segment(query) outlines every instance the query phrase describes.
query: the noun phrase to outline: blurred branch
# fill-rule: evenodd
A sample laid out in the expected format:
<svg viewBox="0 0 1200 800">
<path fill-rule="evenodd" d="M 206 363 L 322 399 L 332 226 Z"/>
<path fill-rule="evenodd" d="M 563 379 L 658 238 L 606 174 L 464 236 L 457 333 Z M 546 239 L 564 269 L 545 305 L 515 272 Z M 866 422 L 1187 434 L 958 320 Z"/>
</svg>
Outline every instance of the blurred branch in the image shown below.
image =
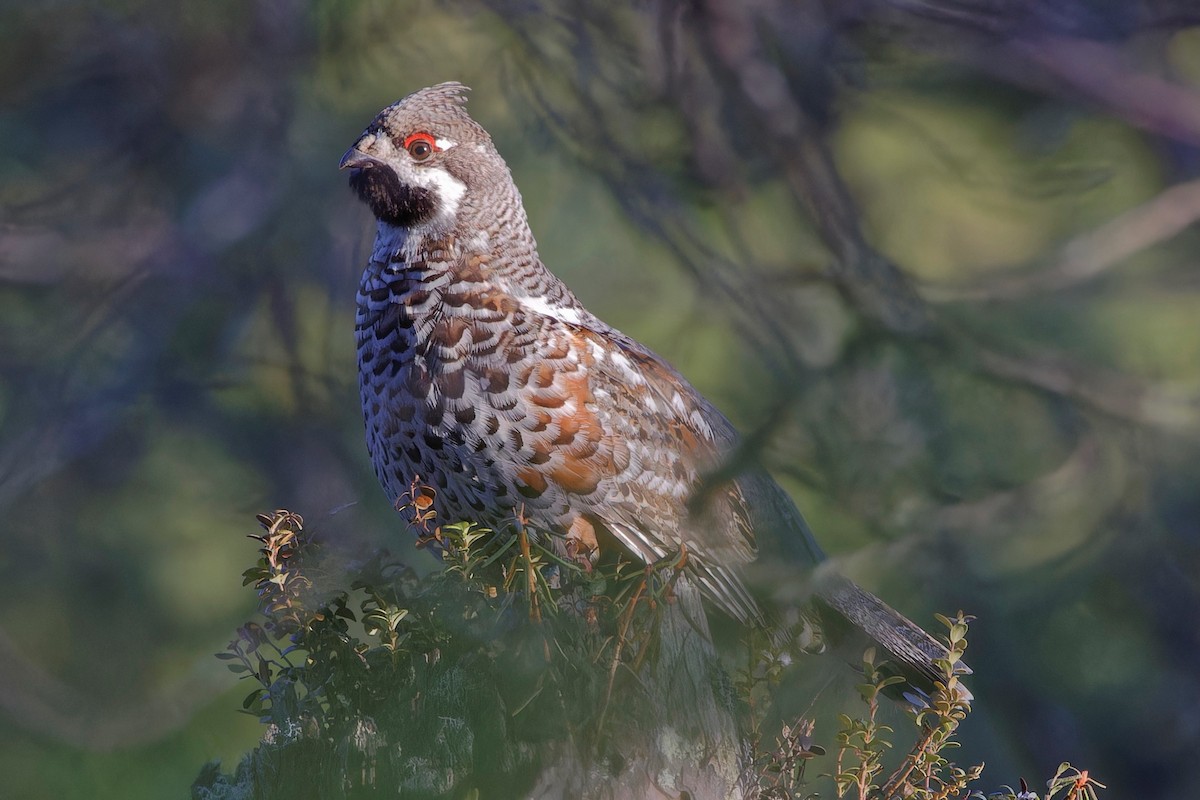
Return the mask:
<svg viewBox="0 0 1200 800">
<path fill-rule="evenodd" d="M 795 81 L 772 48 L 773 37 L 788 30 L 790 6 L 775 1 L 745 7 L 712 1 L 700 7 L 657 16 L 651 35 L 661 46 L 647 52 L 649 74 L 662 75 L 662 88 L 698 133 L 705 126 L 692 105 L 703 89 L 720 98 L 716 106 L 738 114 L 725 119 L 745 127 L 719 131 L 733 142 L 721 148 L 708 144 L 708 152 L 738 152 L 736 137 L 750 130 L 800 205 L 805 208 L 832 257 L 828 277 L 863 318 L 873 321 L 894 338 L 930 341 L 961 358 L 964 365 L 1003 381 L 1053 394 L 1137 424 L 1193 433 L 1200 427 L 1200 405 L 1191 393 L 1148 383 L 1126 375 L 1085 368 L 1051 351 L 1028 355 L 1007 353 L 941 321 L 897 266 L 871 246 L 861 229 L 861 212 L 844 183 L 812 112 L 794 92 Z M 705 235 L 690 222 L 668 187 L 656 181 L 653 165 L 641 164 L 636 150 L 622 151 L 621 115 L 631 113 L 603 105 L 600 98 L 616 92 L 632 98 L 637 92 L 630 83 L 608 86 L 603 76 L 584 73 L 564 77 L 541 65 L 526 69 L 529 84 L 547 116 L 576 153 L 610 184 L 613 194 L 634 221 L 666 243 L 705 291 L 716 294 L 741 313 L 739 328 L 769 361 L 773 355 L 791 377 L 807 374 L 783 298 L 746 287 L 746 271 L 705 244 Z M 1058 267 L 1025 283 L 994 290 L 1003 293 L 1072 285 L 1114 265 L 1117 261 L 1186 227 L 1200 212 L 1200 187 L 1188 182 L 1069 244 Z M 550 100 L 542 86 L 560 78 L 579 82 L 569 96 L 582 107 L 576 112 Z M 612 33 L 617 20 L 601 17 L 574 23 L 564 33 L 569 37 L 591 37 L 593 27 Z M 530 56 L 548 58 L 542 41 L 518 25 Z M 953 5 L 978 22 L 978 13 L 998 11 L 998 4 Z M 750 438 L 761 440 L 779 422 L 773 419 Z M 735 184 L 723 186 L 723 197 L 734 203 Z M 936 4 L 919 4 L 925 13 L 950 7 Z M 593 45 L 575 41 L 575 50 L 590 51 Z M 725 182 L 738 179 L 717 169 Z"/>
<path fill-rule="evenodd" d="M 1036 354 L 1014 355 L 980 345 L 970 349 L 980 369 L 997 378 L 1021 384 L 1085 404 L 1114 417 L 1138 424 L 1193 435 L 1200 433 L 1200 395 L 1195 391 L 1150 383 L 1119 372 L 1086 369 L 1063 355 L 1046 349 Z"/>
<path fill-rule="evenodd" d="M 1046 269 L 1035 273 L 999 275 L 972 285 L 958 286 L 927 284 L 921 287 L 921 295 L 932 302 L 970 302 L 1010 300 L 1073 287 L 1103 274 L 1139 252 L 1177 235 L 1200 219 L 1200 179 L 1171 186 L 1153 198 L 1093 230 L 1077 236 L 1061 249 L 1058 260 Z"/>
<path fill-rule="evenodd" d="M 1107 492 L 1101 497 L 1094 497 L 1089 490 L 1099 471 L 1112 468 L 1101 451 L 1101 444 L 1094 433 L 1081 438 L 1077 446 L 1056 469 L 1012 490 L 996 492 L 983 498 L 939 507 L 922 525 L 934 530 L 1001 539 L 1012 536 L 1013 525 L 1028 517 L 1030 508 L 1042 509 L 1037 516 L 1046 517 L 1063 508 L 1074 508 L 1073 497 L 1085 493 L 1092 497 L 1092 510 L 1101 517 L 1108 507 L 1120 501 L 1120 492 Z"/>
<path fill-rule="evenodd" d="M 1098 104 L 1107 112 L 1118 115 L 1139 128 L 1192 145 L 1200 145 L 1200 93 L 1157 76 L 1132 70 L 1123 51 L 1111 45 L 1072 37 L 1044 36 L 1009 42 L 1006 48 L 1012 56 L 1042 71 L 1033 75 L 1040 83 L 1049 80 L 1060 87 L 1059 91 L 1073 97 L 1082 94 Z"/>
<path fill-rule="evenodd" d="M 807 112 L 791 95 L 786 77 L 775 63 L 761 52 L 765 37 L 758 35 L 759 25 L 770 23 L 784 12 L 771 3 L 757 15 L 749 8 L 716 0 L 705 4 L 706 19 L 701 20 L 701 36 L 708 55 L 738 92 L 737 101 L 754 114 L 755 126 L 765 137 L 789 187 L 808 210 L 833 258 L 831 274 L 836 284 L 864 315 L 896 333 L 911 334 L 928 329 L 929 319 L 926 310 L 900 269 L 869 247 L 859 225 L 860 214 L 835 165 L 831 153 Z"/>
<path fill-rule="evenodd" d="M 763 41 L 754 34 L 754 21 L 747 10 L 713 2 L 710 6 L 710 52 L 724 64 L 746 96 L 742 99 L 757 109 L 761 129 L 770 133 L 786 181 L 804 202 L 833 255 L 834 280 L 859 310 L 897 336 L 936 333 L 939 338 L 962 342 L 953 332 L 937 324 L 901 270 L 867 243 L 857 222 L 861 215 L 838 173 L 829 150 L 801 106 L 790 99 L 784 77 L 775 66 L 757 54 L 753 46 Z M 1147 425 L 1194 432 L 1200 428 L 1200 397 L 1146 384 L 1128 376 L 1083 369 L 1062 356 L 1047 352 L 1030 357 L 1008 354 L 980 345 L 969 358 L 991 375 L 1082 402 L 1114 416 Z M 1097 254 L 1107 251 L 1110 263 L 1184 228 L 1200 214 L 1200 184 L 1186 184 L 1161 194 L 1156 201 L 1075 242 L 1065 253 L 1067 260 L 1052 280 L 1081 280 L 1106 261 Z"/>
<path fill-rule="evenodd" d="M 1057 94 L 1072 102 L 1085 96 L 1107 113 L 1117 115 L 1138 128 L 1191 145 L 1200 144 L 1200 93 L 1150 73 L 1138 71 L 1129 63 L 1128 52 L 1119 45 L 1062 32 L 1096 31 L 1123 43 L 1138 35 L 1182 29 L 1200 23 L 1194 4 L 1168 2 L 1138 7 L 1126 15 L 1111 15 L 1076 4 L 1027 3 L 1022 0 L 885 0 L 879 4 L 907 16 L 914 42 L 927 48 L 957 53 L 957 57 L 1009 82 Z M 930 35 L 939 27 L 943 36 Z"/>
</svg>

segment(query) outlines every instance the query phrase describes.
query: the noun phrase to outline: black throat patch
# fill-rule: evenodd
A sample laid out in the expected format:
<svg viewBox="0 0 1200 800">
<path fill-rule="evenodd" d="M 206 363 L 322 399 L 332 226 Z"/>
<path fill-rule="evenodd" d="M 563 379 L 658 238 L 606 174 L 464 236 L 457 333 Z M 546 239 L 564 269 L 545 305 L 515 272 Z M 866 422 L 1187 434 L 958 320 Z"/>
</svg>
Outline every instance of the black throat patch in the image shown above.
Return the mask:
<svg viewBox="0 0 1200 800">
<path fill-rule="evenodd" d="M 366 203 L 380 221 L 402 227 L 411 227 L 431 219 L 437 211 L 437 201 L 433 192 L 424 187 L 404 185 L 390 168 L 384 167 L 355 168 L 350 172 L 349 185 L 362 201 Z"/>
</svg>

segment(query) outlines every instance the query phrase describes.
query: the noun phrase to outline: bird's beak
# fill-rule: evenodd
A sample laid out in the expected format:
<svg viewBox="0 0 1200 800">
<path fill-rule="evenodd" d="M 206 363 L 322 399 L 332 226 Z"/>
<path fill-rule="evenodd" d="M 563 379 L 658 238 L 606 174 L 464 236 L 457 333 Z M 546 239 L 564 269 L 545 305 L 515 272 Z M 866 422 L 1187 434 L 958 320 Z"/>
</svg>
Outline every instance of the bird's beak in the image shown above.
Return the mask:
<svg viewBox="0 0 1200 800">
<path fill-rule="evenodd" d="M 378 159 L 361 151 L 356 145 L 347 150 L 340 162 L 339 169 L 343 170 L 348 169 L 362 169 L 371 168 L 382 165 L 382 162 Z"/>
</svg>

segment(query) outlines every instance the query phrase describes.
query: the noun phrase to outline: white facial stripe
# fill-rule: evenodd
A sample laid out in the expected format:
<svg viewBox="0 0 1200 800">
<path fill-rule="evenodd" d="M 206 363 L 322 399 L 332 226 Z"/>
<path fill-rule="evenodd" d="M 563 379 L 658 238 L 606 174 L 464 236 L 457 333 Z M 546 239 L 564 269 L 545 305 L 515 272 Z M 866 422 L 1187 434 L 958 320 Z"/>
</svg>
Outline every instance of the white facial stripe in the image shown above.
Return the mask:
<svg viewBox="0 0 1200 800">
<path fill-rule="evenodd" d="M 459 203 L 466 191 L 466 184 L 442 168 L 438 167 L 416 170 L 412 177 L 413 183 L 433 190 L 436 195 L 441 199 L 442 205 L 441 215 L 446 216 L 452 216 L 456 213 Z"/>
<path fill-rule="evenodd" d="M 406 154 L 387 136 L 377 133 L 369 143 L 364 137 L 362 147 L 369 147 L 367 151 L 392 165 L 402 181 L 429 189 L 440 199 L 441 209 L 436 217 L 417 228 L 443 229 L 452 225 L 461 201 L 467 190 L 466 184 L 448 172 L 444 167 L 413 164 Z M 455 147 L 459 143 L 446 139 L 438 139 L 435 144 L 443 150 Z"/>
</svg>

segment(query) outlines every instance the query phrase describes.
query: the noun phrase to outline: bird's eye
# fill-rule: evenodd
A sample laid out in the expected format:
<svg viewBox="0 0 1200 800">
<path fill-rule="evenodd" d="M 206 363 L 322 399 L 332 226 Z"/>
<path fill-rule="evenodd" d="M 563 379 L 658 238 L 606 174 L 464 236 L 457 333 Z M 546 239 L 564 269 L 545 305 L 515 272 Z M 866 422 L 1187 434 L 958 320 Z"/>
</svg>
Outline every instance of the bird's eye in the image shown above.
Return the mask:
<svg viewBox="0 0 1200 800">
<path fill-rule="evenodd" d="M 428 134 L 421 133 L 411 135 L 404 141 L 404 146 L 415 161 L 423 161 L 429 158 L 434 152 L 438 150 L 434 139 Z"/>
</svg>

